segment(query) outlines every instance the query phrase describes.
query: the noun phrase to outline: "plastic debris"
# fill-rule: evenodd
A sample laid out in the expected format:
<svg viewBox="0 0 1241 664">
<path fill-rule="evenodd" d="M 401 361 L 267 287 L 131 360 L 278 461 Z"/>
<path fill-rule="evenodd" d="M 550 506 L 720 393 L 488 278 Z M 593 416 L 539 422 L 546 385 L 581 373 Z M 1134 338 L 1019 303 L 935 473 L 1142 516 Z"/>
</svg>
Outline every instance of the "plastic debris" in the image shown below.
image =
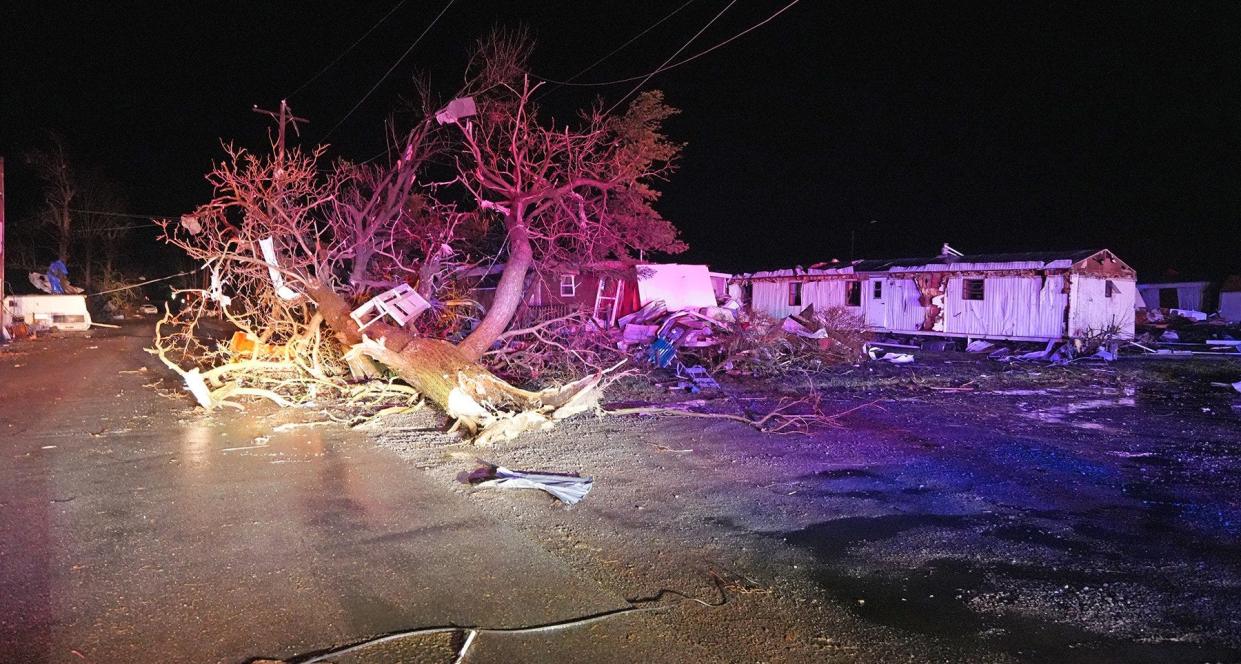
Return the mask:
<svg viewBox="0 0 1241 664">
<path fill-rule="evenodd" d="M 280 271 L 276 258 L 273 238 L 269 237 L 260 240 L 259 243 L 264 259 L 268 266 L 270 277 L 276 290 L 277 295 L 282 299 L 287 300 L 293 300 L 300 296 L 297 292 L 285 285 L 283 276 Z"/>
<path fill-rule="evenodd" d="M 677 388 L 686 389 L 692 393 L 697 393 L 705 389 L 720 389 L 720 385 L 708 372 L 705 368 L 700 365 L 687 366 L 680 365 L 677 371 L 677 377 L 684 379 Z"/>
<path fill-rule="evenodd" d="M 180 219 L 180 222 L 183 228 L 191 235 L 197 235 L 203 231 L 201 224 L 196 216 L 192 214 L 183 214 Z"/>
<path fill-rule="evenodd" d="M 866 349 L 867 355 L 873 360 L 878 360 L 897 364 L 911 363 L 915 361 L 913 354 L 888 351 L 884 349 L 868 345 Z"/>
<path fill-rule="evenodd" d="M 214 408 L 214 404 L 211 396 L 211 392 L 197 368 L 195 368 L 181 374 L 186 384 L 186 388 L 195 398 L 203 408 L 210 410 Z"/>
<path fill-rule="evenodd" d="M 479 469 L 486 473 L 481 475 L 478 471 L 471 475 L 471 479 L 489 478 L 475 484 L 480 488 L 515 488 L 538 489 L 547 492 L 568 505 L 575 504 L 584 498 L 590 490 L 593 483 L 593 477 L 584 477 L 574 474 L 538 473 L 511 470 L 501 466 Z"/>
<path fill-rule="evenodd" d="M 1169 312 L 1170 315 L 1196 321 L 1205 321 L 1208 317 L 1206 313 L 1200 311 L 1185 309 L 1170 309 Z"/>
<path fill-rule="evenodd" d="M 210 281 L 209 297 L 218 303 L 223 307 L 228 307 L 231 303 L 231 297 L 224 294 L 222 288 L 222 281 L 219 274 L 218 267 L 213 264 Z"/>
<path fill-rule="evenodd" d="M 983 340 L 974 340 L 965 347 L 966 352 L 975 353 L 986 352 L 994 347 L 993 343 Z"/>
<path fill-rule="evenodd" d="M 471 117 L 477 114 L 477 110 L 475 100 L 469 96 L 454 99 L 450 102 L 442 109 L 436 113 L 435 117 L 438 123 L 442 125 L 456 122 L 461 119 Z"/>
<path fill-rule="evenodd" d="M 407 284 L 400 284 L 366 302 L 351 313 L 351 317 L 359 325 L 359 330 L 363 330 L 387 314 L 399 326 L 404 327 L 406 323 L 430 307 L 429 303 Z"/>
</svg>

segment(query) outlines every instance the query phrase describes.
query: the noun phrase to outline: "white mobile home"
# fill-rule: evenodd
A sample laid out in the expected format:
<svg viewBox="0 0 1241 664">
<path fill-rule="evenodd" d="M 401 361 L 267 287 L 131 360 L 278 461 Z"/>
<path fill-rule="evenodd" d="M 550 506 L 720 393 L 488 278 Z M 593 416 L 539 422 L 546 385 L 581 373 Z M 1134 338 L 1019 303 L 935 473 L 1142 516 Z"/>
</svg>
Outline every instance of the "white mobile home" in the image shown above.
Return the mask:
<svg viewBox="0 0 1241 664">
<path fill-rule="evenodd" d="M 1213 310 L 1211 299 L 1211 282 L 1203 280 L 1199 281 L 1170 280 L 1138 284 L 1137 289 L 1141 300 L 1139 304 L 1145 304 L 1144 308 L 1153 309 L 1179 309 L 1205 312 Z"/>
<path fill-rule="evenodd" d="M 816 308 L 843 307 L 858 315 L 872 331 L 900 334 L 1036 341 L 1083 337 L 1112 327 L 1122 338 L 1134 335 L 1135 271 L 1107 250 L 973 255 L 960 255 L 949 250 L 939 257 L 921 259 L 865 260 L 823 269 L 787 269 L 741 276 L 751 286 L 751 309 L 780 319 L 813 304 Z"/>
<path fill-rule="evenodd" d="M 1232 275 L 1226 279 L 1221 286 L 1219 293 L 1219 302 L 1218 313 L 1221 318 L 1230 322 L 1241 322 L 1241 275 Z"/>
</svg>

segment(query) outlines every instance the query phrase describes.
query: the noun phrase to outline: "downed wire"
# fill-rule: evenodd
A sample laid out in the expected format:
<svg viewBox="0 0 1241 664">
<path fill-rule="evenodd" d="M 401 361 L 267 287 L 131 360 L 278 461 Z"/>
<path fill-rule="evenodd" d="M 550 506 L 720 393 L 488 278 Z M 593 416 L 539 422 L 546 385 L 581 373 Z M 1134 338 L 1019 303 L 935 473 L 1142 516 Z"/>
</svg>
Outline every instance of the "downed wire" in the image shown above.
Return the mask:
<svg viewBox="0 0 1241 664">
<path fill-rule="evenodd" d="M 581 617 L 532 626 L 505 628 L 493 628 L 474 626 L 445 626 L 421 628 L 392 632 L 356 643 L 345 647 L 311 654 L 307 656 L 298 656 L 285 660 L 289 664 L 309 664 L 332 661 L 333 658 L 373 647 L 385 643 L 417 636 L 465 632 L 466 638 L 453 663 L 460 664 L 479 635 L 486 634 L 524 634 L 550 632 L 594 623 L 621 615 L 665 611 L 687 602 L 693 602 L 709 608 L 718 608 L 728 603 L 728 596 L 719 577 L 712 573 L 712 577 L 721 598 L 713 603 L 672 589 L 661 589 L 654 597 L 637 601 L 648 603 L 659 602 L 666 594 L 680 598 L 675 601 L 647 606 L 630 606 Z"/>
</svg>

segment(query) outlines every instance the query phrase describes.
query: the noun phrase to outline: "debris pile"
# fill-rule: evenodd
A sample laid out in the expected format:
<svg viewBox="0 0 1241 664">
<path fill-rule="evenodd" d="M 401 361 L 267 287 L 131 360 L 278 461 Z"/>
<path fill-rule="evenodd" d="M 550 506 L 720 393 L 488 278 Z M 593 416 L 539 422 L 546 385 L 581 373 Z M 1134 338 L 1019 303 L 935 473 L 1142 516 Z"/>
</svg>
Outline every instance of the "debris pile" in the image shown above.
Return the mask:
<svg viewBox="0 0 1241 664">
<path fill-rule="evenodd" d="M 730 299 L 722 305 L 670 311 L 662 300 L 654 300 L 618 320 L 615 328 L 605 327 L 582 312 L 505 334 L 500 345 L 488 353 L 487 359 L 500 375 L 539 382 L 598 370 L 626 359 L 635 367 L 670 371 L 679 381 L 677 386 L 693 393 L 713 384 L 709 372 L 723 371 L 731 375 L 767 377 L 796 372 L 817 371 L 829 366 L 866 359 L 868 336 L 859 318 L 840 307 L 818 312 L 811 306 L 779 322 L 760 314 L 752 317 L 743 315 L 740 304 Z"/>
<path fill-rule="evenodd" d="M 816 371 L 828 366 L 859 361 L 864 358 L 869 337 L 860 318 L 841 308 L 831 308 L 818 312 L 811 306 L 778 322 L 766 316 L 756 315 L 731 330 L 724 340 L 724 347 L 718 366 L 733 375 L 774 376 L 795 372 Z"/>
</svg>

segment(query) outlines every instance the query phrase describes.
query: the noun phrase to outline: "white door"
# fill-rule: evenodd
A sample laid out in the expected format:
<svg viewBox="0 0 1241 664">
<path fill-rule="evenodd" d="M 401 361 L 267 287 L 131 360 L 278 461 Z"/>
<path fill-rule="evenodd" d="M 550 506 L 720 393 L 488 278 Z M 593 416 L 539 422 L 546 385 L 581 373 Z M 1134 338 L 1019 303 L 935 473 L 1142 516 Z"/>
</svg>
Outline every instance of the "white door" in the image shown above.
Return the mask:
<svg viewBox="0 0 1241 664">
<path fill-rule="evenodd" d="M 888 328 L 887 299 L 893 295 L 888 292 L 888 284 L 885 278 L 870 278 L 863 283 L 862 304 L 866 327 Z"/>
</svg>

